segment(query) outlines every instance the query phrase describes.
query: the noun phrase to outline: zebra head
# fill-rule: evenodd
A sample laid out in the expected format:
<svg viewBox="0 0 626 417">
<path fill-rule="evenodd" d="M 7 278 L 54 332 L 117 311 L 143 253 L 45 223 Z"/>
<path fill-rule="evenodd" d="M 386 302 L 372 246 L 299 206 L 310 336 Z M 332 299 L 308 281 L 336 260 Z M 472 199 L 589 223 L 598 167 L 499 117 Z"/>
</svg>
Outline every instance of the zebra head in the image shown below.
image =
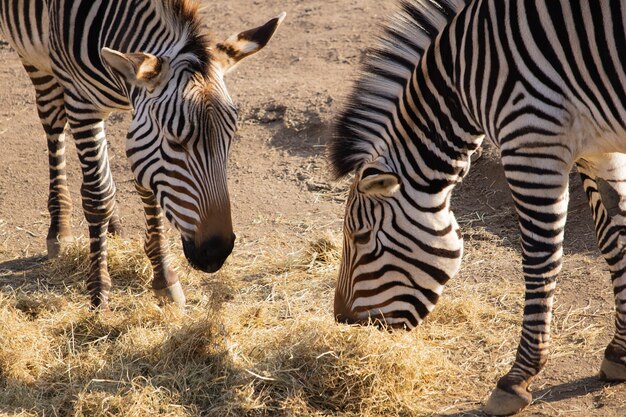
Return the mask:
<svg viewBox="0 0 626 417">
<path fill-rule="evenodd" d="M 462 238 L 455 218 L 449 207 L 450 187 L 434 192 L 419 186 L 416 182 L 385 162 L 385 158 L 378 159 L 364 164 L 358 169 L 349 194 L 345 216 L 343 254 L 335 296 L 334 311 L 336 319 L 341 322 L 367 324 L 370 320 L 391 327 L 412 328 L 419 324 L 435 306 L 447 280 L 459 271 L 462 252 Z"/>
<path fill-rule="evenodd" d="M 393 327 L 414 328 L 433 310 L 447 281 L 459 271 L 463 247 L 462 237 L 450 206 L 450 196 L 453 188 L 469 170 L 469 156 L 480 144 L 480 133 L 463 112 L 463 104 L 450 91 L 440 92 L 432 85 L 447 87 L 454 84 L 441 69 L 441 61 L 432 57 L 431 43 L 438 34 L 465 5 L 463 0 L 432 0 L 428 1 L 404 1 L 384 26 L 377 42 L 364 58 L 359 76 L 336 122 L 334 135 L 329 144 L 331 166 L 337 179 L 353 172 L 355 177 L 349 194 L 345 216 L 343 255 L 335 295 L 334 311 L 337 321 L 366 324 L 370 321 Z M 475 143 L 459 138 L 459 134 L 472 139 Z M 447 116 L 455 114 L 455 121 Z"/>
<path fill-rule="evenodd" d="M 265 46 L 285 17 L 283 13 L 262 26 L 232 36 L 212 47 L 204 37 L 179 41 L 182 45 L 175 54 L 125 53 L 107 48 L 102 49 L 102 59 L 119 78 L 133 108 L 133 116 L 127 139 L 127 153 L 138 189 L 155 197 L 155 217 L 161 207 L 168 220 L 181 232 L 185 256 L 192 266 L 207 272 L 215 272 L 220 268 L 232 251 L 235 239 L 233 230 L 227 180 L 227 161 L 231 142 L 236 130 L 237 112 L 224 84 L 223 76 L 244 58 L 257 52 Z"/>
</svg>

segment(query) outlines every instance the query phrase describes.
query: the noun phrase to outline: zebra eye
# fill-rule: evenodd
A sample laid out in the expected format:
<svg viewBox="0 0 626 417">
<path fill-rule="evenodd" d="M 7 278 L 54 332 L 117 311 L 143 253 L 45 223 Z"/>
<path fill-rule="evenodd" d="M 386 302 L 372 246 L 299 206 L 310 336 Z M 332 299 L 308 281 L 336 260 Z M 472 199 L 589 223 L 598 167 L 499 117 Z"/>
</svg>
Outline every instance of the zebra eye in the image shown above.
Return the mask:
<svg viewBox="0 0 626 417">
<path fill-rule="evenodd" d="M 370 231 L 366 231 L 368 232 L 359 233 L 354 235 L 353 238 L 354 242 L 358 244 L 365 244 L 369 242 L 371 233 Z"/>
<path fill-rule="evenodd" d="M 185 148 L 184 145 L 178 142 L 172 140 L 168 140 L 168 143 L 171 149 L 177 152 L 184 152 Z"/>
</svg>

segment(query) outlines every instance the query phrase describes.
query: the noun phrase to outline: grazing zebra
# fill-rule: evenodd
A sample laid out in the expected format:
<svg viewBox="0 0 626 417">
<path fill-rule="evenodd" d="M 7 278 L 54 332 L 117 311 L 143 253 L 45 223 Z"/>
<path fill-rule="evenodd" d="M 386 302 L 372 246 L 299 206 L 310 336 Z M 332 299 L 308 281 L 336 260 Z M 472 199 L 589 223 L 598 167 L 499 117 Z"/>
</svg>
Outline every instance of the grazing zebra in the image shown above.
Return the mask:
<svg viewBox="0 0 626 417">
<path fill-rule="evenodd" d="M 616 304 L 616 331 L 602 361 L 601 374 L 607 380 L 626 381 L 626 218 L 626 154 L 626 96 L 626 2 L 603 0 L 578 1 L 564 0 L 511 1 L 491 0 L 404 0 L 369 56 L 339 121 L 329 152 L 337 178 L 354 171 L 355 178 L 348 197 L 344 227 L 343 257 L 336 289 L 334 309 L 337 321 L 357 323 L 379 320 L 393 327 L 414 328 L 432 311 L 447 281 L 459 271 L 463 248 L 460 229 L 450 208 L 451 191 L 469 171 L 470 157 L 486 136 L 500 148 L 502 161 L 519 219 L 526 290 L 522 335 L 511 371 L 500 379 L 484 409 L 490 414 L 503 415 L 515 413 L 531 402 L 528 384 L 546 362 L 550 339 L 550 325 L 556 277 L 561 268 L 563 235 L 568 201 L 568 173 L 577 164 L 595 220 L 598 244 L 611 272 Z M 596 185 L 602 178 L 619 198 L 619 210 L 608 212 L 603 201 L 611 196 Z"/>
<path fill-rule="evenodd" d="M 193 266 L 207 272 L 219 270 L 234 246 L 227 180 L 227 161 L 230 144 L 236 129 L 237 113 L 222 78 L 239 61 L 264 47 L 284 18 L 284 13 L 257 28 L 237 34 L 216 45 L 202 31 L 196 2 L 188 0 L 0 0 L 0 32 L 18 53 L 35 88 L 38 111 L 47 137 L 50 169 L 49 208 L 51 222 L 47 239 L 49 257 L 58 255 L 61 243 L 71 238 L 70 219 L 71 200 L 66 182 L 64 129 L 68 123 L 75 141 L 83 174 L 82 203 L 89 228 L 90 246 L 90 267 L 88 283 L 92 306 L 106 308 L 111 284 L 107 268 L 106 232 L 118 230 L 119 222 L 115 213 L 115 186 L 111 178 L 103 121 L 113 110 L 132 110 L 132 120 L 126 143 L 126 151 L 145 210 L 146 228 L 145 250 L 152 264 L 154 275 L 152 286 L 157 296 L 184 306 L 185 297 L 175 273 L 169 266 L 163 232 L 163 214 L 181 233 L 185 255 Z"/>
</svg>

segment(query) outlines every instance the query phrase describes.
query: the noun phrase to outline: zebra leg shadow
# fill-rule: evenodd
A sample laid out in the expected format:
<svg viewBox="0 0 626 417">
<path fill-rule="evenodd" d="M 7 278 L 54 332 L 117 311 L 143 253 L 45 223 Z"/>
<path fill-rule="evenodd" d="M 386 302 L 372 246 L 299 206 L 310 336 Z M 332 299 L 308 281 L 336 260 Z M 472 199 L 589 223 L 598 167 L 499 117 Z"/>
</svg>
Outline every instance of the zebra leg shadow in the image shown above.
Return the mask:
<svg viewBox="0 0 626 417">
<path fill-rule="evenodd" d="M 533 405 L 541 406 L 541 404 L 551 404 L 556 403 L 574 398 L 584 397 L 595 392 L 601 391 L 607 387 L 613 385 L 602 381 L 596 377 L 585 377 L 583 378 L 545 388 L 535 392 L 534 395 Z M 454 417 L 477 416 L 489 415 L 479 408 L 461 410 L 457 408 L 455 411 L 445 414 L 437 414 L 443 417 Z"/>
</svg>

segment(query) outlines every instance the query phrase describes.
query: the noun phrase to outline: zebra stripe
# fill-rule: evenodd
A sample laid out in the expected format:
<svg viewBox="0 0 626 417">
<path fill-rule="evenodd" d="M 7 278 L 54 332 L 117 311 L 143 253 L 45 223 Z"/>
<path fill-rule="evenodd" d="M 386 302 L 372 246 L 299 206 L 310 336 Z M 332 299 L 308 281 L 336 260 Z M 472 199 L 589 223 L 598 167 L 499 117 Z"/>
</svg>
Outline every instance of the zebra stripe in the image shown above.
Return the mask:
<svg viewBox="0 0 626 417">
<path fill-rule="evenodd" d="M 153 287 L 157 294 L 179 304 L 184 304 L 184 295 L 167 259 L 163 234 L 163 216 L 181 232 L 185 254 L 192 265 L 204 271 L 213 272 L 220 268 L 233 249 L 234 241 L 227 184 L 227 161 L 231 141 L 236 131 L 237 113 L 222 78 L 241 58 L 253 54 L 265 46 L 284 17 L 284 13 L 260 27 L 238 34 L 217 45 L 202 32 L 196 2 L 189 0 L 0 0 L 0 31 L 20 56 L 36 90 L 38 110 L 48 141 L 50 173 L 49 209 L 51 220 L 47 241 L 49 257 L 58 256 L 62 242 L 72 238 L 69 222 L 71 206 L 65 170 L 65 126 L 69 125 L 75 141 L 83 176 L 81 195 L 90 238 L 90 268 L 88 283 L 92 306 L 106 308 L 111 285 L 106 263 L 106 233 L 121 231 L 115 203 L 115 188 L 108 160 L 104 121 L 113 110 L 132 110 L 132 120 L 126 143 L 127 154 L 144 207 L 147 228 L 145 248 L 154 269 Z"/>
<path fill-rule="evenodd" d="M 601 373 L 609 379 L 626 380 L 626 280 L 623 257 L 624 216 L 607 214 L 595 183 L 603 178 L 619 197 L 619 209 L 626 211 L 625 167 L 619 152 L 626 152 L 626 63 L 618 54 L 626 45 L 624 2 L 547 0 L 539 1 L 456 0 L 402 1 L 400 9 L 385 28 L 377 47 L 371 52 L 337 125 L 329 155 L 338 178 L 354 171 L 356 175 L 348 197 L 344 229 L 344 250 L 335 297 L 335 316 L 340 321 L 363 323 L 375 318 L 388 326 L 413 328 L 433 309 L 447 281 L 459 271 L 463 241 L 449 204 L 451 192 L 469 170 L 471 157 L 486 136 L 500 148 L 503 165 L 519 218 L 526 292 L 522 332 L 515 362 L 509 373 L 500 380 L 485 409 L 492 414 L 512 414 L 531 402 L 528 383 L 544 367 L 549 347 L 553 297 L 561 262 L 568 198 L 568 173 L 576 163 L 580 170 L 595 220 L 599 245 L 611 269 L 617 308 L 615 337 L 606 351 Z"/>
</svg>

